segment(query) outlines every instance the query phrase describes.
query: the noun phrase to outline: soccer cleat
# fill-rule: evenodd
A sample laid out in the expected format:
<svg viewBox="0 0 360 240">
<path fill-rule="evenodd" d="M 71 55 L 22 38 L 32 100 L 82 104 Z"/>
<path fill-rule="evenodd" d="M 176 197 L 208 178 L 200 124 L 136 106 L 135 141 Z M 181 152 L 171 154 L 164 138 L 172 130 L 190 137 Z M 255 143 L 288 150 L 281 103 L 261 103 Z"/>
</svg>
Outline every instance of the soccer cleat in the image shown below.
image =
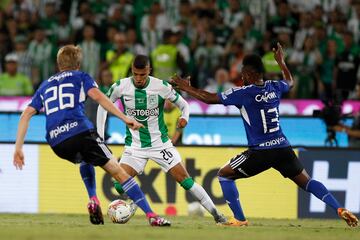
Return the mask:
<svg viewBox="0 0 360 240">
<path fill-rule="evenodd" d="M 239 227 L 244 226 L 248 226 L 248 224 L 249 224 L 247 220 L 243 221 L 241 221 L 233 217 L 231 217 L 227 222 L 223 223 L 218 223 L 218 225 L 229 226 L 237 226 Z"/>
<path fill-rule="evenodd" d="M 151 214 L 147 214 L 147 217 L 149 221 L 149 224 L 152 226 L 164 227 L 171 226 L 171 222 L 168 220 L 153 213 L 149 213 Z"/>
<path fill-rule="evenodd" d="M 90 217 L 90 222 L 95 225 L 104 224 L 103 214 L 102 213 L 100 205 L 95 201 L 96 200 L 91 199 L 88 204 L 87 206 Z"/>
<path fill-rule="evenodd" d="M 352 213 L 348 210 L 344 208 L 338 208 L 337 213 L 338 211 L 338 216 L 344 220 L 350 227 L 356 227 L 358 224 L 358 218 Z"/>
<path fill-rule="evenodd" d="M 214 219 L 217 225 L 218 224 L 224 224 L 228 222 L 227 219 L 223 214 L 220 214 L 216 216 L 215 215 Z"/>
</svg>

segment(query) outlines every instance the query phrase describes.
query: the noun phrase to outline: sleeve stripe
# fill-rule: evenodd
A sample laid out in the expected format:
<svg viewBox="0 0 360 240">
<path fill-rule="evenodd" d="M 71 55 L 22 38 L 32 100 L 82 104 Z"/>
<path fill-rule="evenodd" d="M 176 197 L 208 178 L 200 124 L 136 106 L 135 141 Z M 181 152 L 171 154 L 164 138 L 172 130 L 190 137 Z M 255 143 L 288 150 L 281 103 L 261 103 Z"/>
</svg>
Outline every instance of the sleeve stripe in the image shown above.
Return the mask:
<svg viewBox="0 0 360 240">
<path fill-rule="evenodd" d="M 178 100 L 180 95 L 177 93 L 176 94 L 176 98 L 172 101 L 170 102 L 174 103 Z"/>
</svg>

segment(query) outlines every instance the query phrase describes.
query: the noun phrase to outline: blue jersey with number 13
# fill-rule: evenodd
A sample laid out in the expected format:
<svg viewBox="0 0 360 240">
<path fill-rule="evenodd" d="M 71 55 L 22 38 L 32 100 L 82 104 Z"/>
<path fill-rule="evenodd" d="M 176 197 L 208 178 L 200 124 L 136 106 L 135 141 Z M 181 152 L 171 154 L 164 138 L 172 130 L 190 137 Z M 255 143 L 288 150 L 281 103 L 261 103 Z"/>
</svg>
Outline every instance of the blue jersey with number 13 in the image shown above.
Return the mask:
<svg viewBox="0 0 360 240">
<path fill-rule="evenodd" d="M 243 118 L 249 147 L 255 149 L 265 149 L 286 147 L 290 145 L 282 131 L 279 122 L 279 105 L 282 94 L 289 91 L 289 86 L 287 82 L 282 80 L 278 81 L 269 80 L 265 82 L 263 86 L 251 85 L 237 88 L 233 88 L 218 95 L 221 101 L 225 105 L 234 105 L 239 108 Z"/>
<path fill-rule="evenodd" d="M 94 128 L 94 126 L 86 116 L 84 110 L 84 102 L 86 99 L 87 92 L 92 88 L 97 86 L 94 80 L 86 73 L 79 71 L 63 71 L 49 78 L 48 80 L 44 81 L 34 95 L 30 104 L 28 105 L 39 111 L 44 108 L 46 119 L 46 138 L 50 146 L 54 146 L 71 137 L 80 133 Z"/>
</svg>

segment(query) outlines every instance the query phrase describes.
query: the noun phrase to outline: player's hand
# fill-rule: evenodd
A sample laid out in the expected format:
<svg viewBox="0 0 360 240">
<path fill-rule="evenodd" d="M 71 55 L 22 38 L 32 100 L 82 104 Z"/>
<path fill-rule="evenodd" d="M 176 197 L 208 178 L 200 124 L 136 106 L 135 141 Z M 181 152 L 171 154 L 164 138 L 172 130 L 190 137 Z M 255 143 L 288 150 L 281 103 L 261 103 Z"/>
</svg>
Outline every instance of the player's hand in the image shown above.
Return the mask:
<svg viewBox="0 0 360 240">
<path fill-rule="evenodd" d="M 24 159 L 24 155 L 22 150 L 20 149 L 16 149 L 13 156 L 13 163 L 16 168 L 17 169 L 22 170 L 22 168 L 25 164 Z"/>
<path fill-rule="evenodd" d="M 191 77 L 189 76 L 185 79 L 180 78 L 176 73 L 170 80 L 169 82 L 175 89 L 184 90 L 187 88 L 185 87 L 191 86 L 190 79 Z"/>
<path fill-rule="evenodd" d="M 278 41 L 277 45 L 277 49 L 273 48 L 272 50 L 274 54 L 274 57 L 277 63 L 281 66 L 281 65 L 285 65 L 285 59 L 283 50 L 281 45 Z"/>
<path fill-rule="evenodd" d="M 187 121 L 183 118 L 179 118 L 177 126 L 177 128 L 181 129 L 186 127 L 187 123 Z"/>
<path fill-rule="evenodd" d="M 341 132 L 346 130 L 346 127 L 343 125 L 336 125 L 332 127 L 332 131 L 333 130 L 337 132 Z"/>
<path fill-rule="evenodd" d="M 144 127 L 144 125 L 140 123 L 135 120 L 128 118 L 125 122 L 128 127 L 133 130 L 137 130 Z"/>
</svg>

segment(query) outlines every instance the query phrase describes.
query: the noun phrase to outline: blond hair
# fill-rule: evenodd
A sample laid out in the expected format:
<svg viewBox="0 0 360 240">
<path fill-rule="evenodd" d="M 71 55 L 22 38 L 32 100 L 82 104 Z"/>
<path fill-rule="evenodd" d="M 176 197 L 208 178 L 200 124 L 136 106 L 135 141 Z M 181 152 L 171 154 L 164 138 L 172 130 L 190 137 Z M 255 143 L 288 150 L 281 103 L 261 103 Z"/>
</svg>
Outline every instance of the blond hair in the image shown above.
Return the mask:
<svg viewBox="0 0 360 240">
<path fill-rule="evenodd" d="M 79 68 L 82 60 L 82 51 L 80 47 L 78 46 L 70 45 L 66 45 L 62 47 L 58 50 L 57 57 L 57 63 L 60 71 L 65 70 L 75 70 Z"/>
</svg>

